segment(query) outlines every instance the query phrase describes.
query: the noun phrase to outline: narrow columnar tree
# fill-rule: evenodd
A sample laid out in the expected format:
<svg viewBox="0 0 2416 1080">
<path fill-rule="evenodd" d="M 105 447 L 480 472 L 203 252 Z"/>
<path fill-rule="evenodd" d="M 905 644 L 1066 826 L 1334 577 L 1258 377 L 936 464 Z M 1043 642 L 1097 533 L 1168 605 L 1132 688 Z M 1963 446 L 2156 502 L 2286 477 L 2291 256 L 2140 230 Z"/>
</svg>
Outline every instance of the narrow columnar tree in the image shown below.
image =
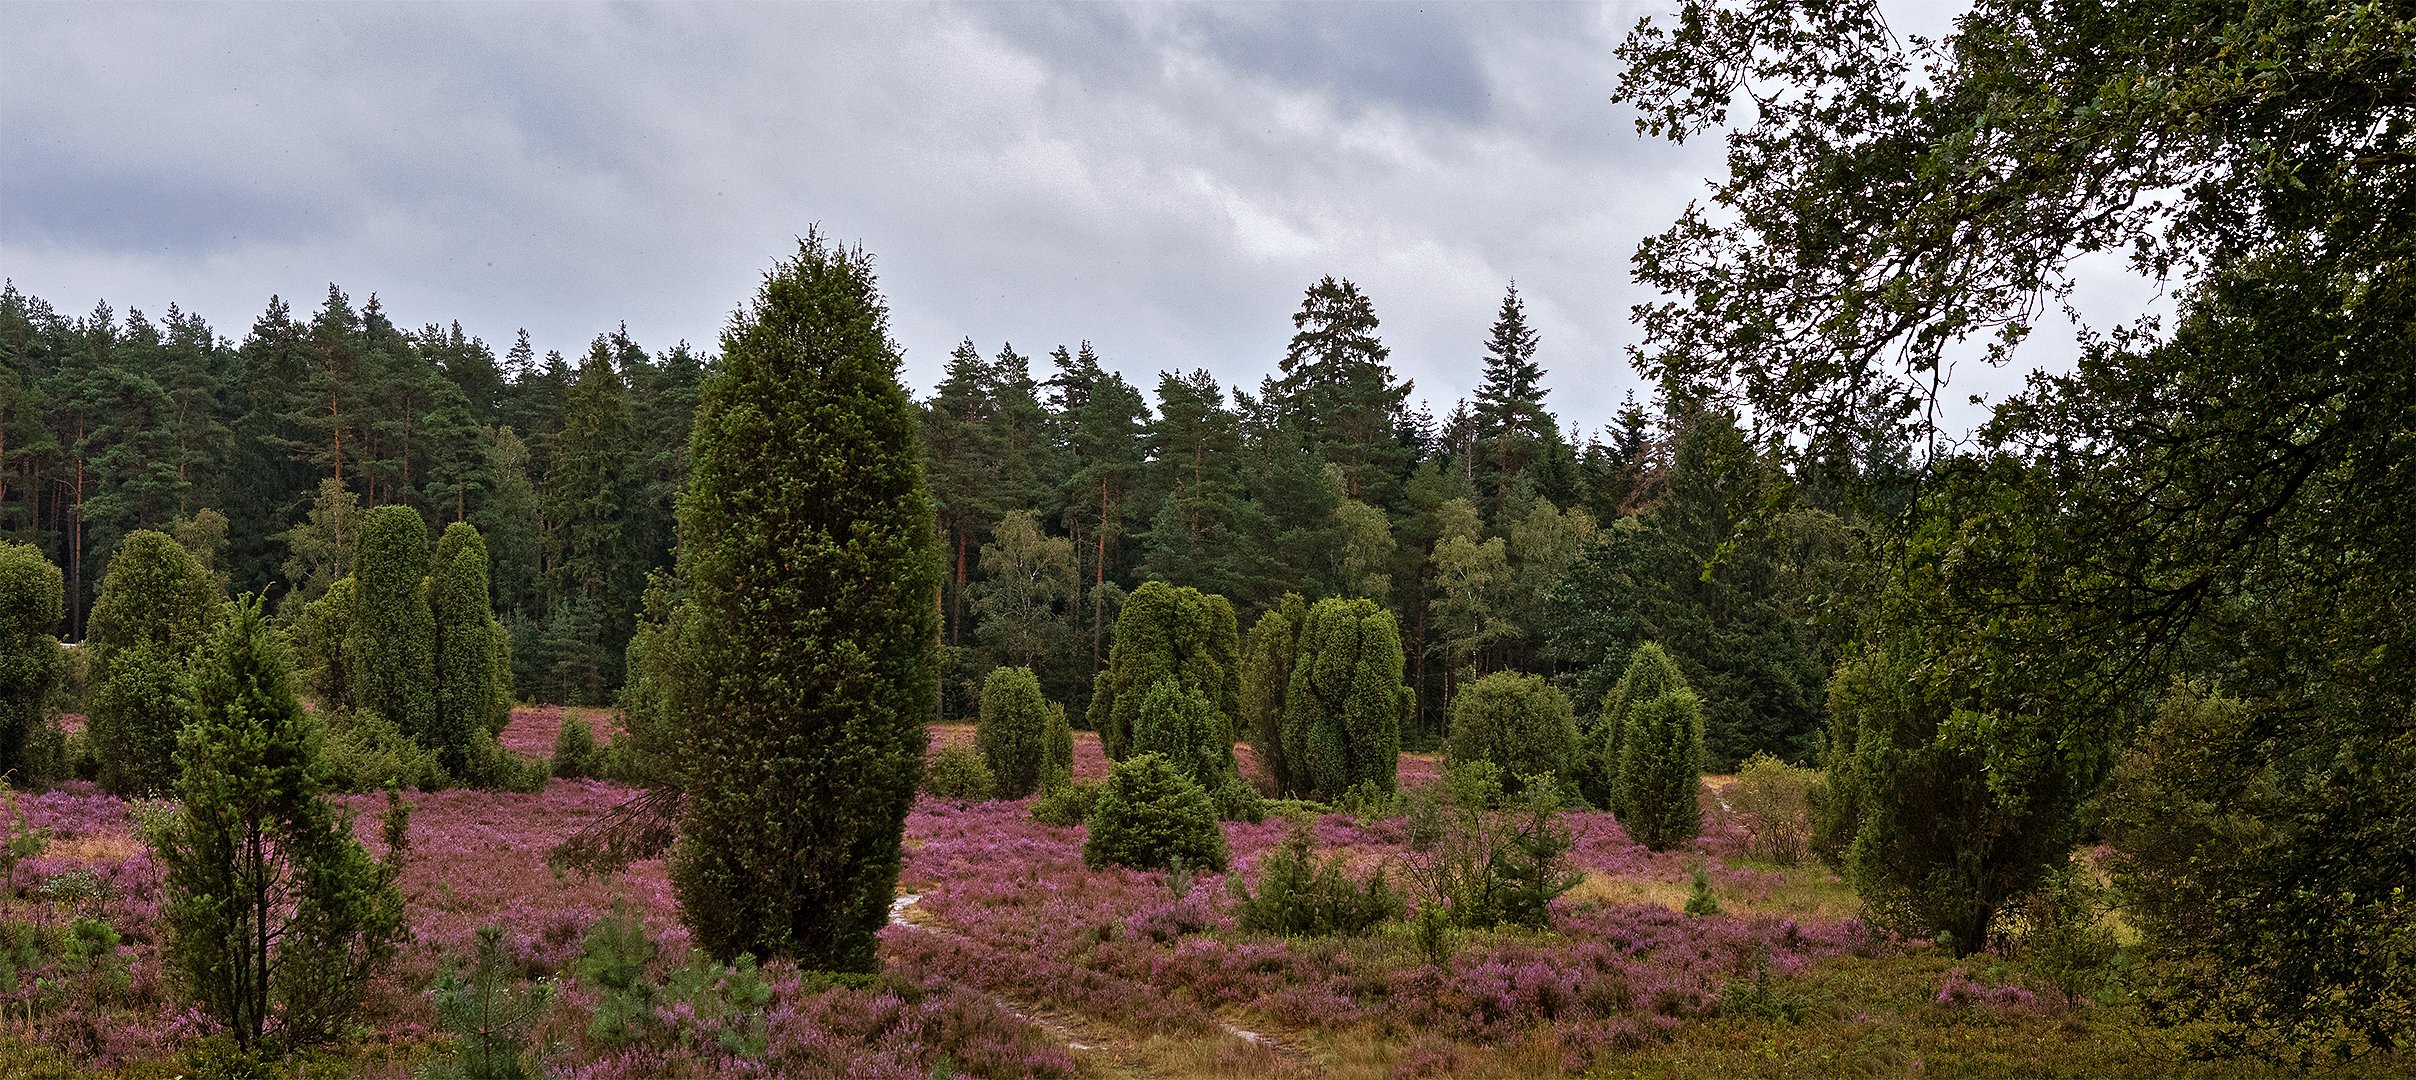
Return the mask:
<svg viewBox="0 0 2416 1080">
<path fill-rule="evenodd" d="M 1445 754 L 1453 764 L 1483 760 L 1499 767 L 1505 793 L 1522 791 L 1525 776 L 1551 776 L 1557 782 L 1566 778 L 1578 742 L 1572 706 L 1564 694 L 1537 675 L 1498 671 L 1467 685 L 1453 702 Z"/>
<path fill-rule="evenodd" d="M 1134 724 L 1147 693 L 1160 681 L 1171 679 L 1204 697 L 1216 708 L 1229 743 L 1239 696 L 1239 647 L 1236 616 L 1224 597 L 1154 581 L 1143 584 L 1127 598 L 1119 615 L 1108 665 L 1097 676 L 1088 715 L 1109 758 L 1121 761 L 1129 752 Z"/>
<path fill-rule="evenodd" d="M 915 410 L 897 379 L 899 363 L 868 255 L 808 233 L 796 256 L 774 267 L 753 301 L 723 332 L 721 367 L 702 393 L 691 441 L 692 474 L 680 521 L 691 610 L 681 641 L 694 682 L 683 691 L 688 783 L 670 875 L 697 943 L 716 956 L 790 957 L 809 969 L 870 971 L 900 868 L 902 835 L 926 751 L 925 719 L 938 707 L 938 625 L 933 601 L 942 578 L 934 513 L 923 475 Z"/>
<path fill-rule="evenodd" d="M 356 558 L 354 606 L 346 647 L 356 705 L 377 712 L 424 747 L 437 749 L 433 659 L 436 633 L 427 590 L 430 562 L 427 528 L 419 513 L 407 506 L 389 504 L 370 511 L 364 518 Z"/>
<path fill-rule="evenodd" d="M 219 597 L 215 576 L 171 537 L 144 529 L 128 535 L 111 560 L 90 619 L 86 644 L 93 651 L 98 680 L 86 722 L 100 763 L 100 783 L 120 795 L 161 791 L 173 783 L 177 732 L 184 722 L 188 662 L 206 639 L 217 616 Z"/>
<path fill-rule="evenodd" d="M 1592 804 L 1624 817 L 1633 809 L 1622 802 L 1620 775 L 1626 737 L 1636 708 L 1674 690 L 1691 689 L 1674 660 L 1658 643 L 1645 643 L 1634 651 L 1623 674 L 1603 701 L 1602 708 L 1582 736 L 1579 783 L 1581 793 Z"/>
<path fill-rule="evenodd" d="M 497 731 L 510 708 L 509 669 L 499 647 L 505 632 L 491 609 L 488 554 L 482 534 L 465 521 L 450 524 L 439 539 L 433 571 L 428 580 L 429 605 L 434 622 L 434 718 L 428 742 L 445 768 L 457 776 L 465 775 L 476 733 Z"/>
<path fill-rule="evenodd" d="M 1291 791 L 1308 798 L 1331 799 L 1365 784 L 1387 792 L 1395 788 L 1402 718 L 1410 705 L 1410 692 L 1404 681 L 1404 653 L 1394 616 L 1369 599 L 1326 599 L 1320 601 L 1306 613 L 1284 703 L 1281 747 Z"/>
<path fill-rule="evenodd" d="M 1299 594 L 1285 593 L 1277 607 L 1263 614 L 1244 642 L 1240 683 L 1240 726 L 1279 792 L 1293 791 L 1297 783 L 1283 750 L 1283 723 L 1285 700 L 1299 646 L 1301 629 L 1307 618 L 1307 606 Z"/>
<path fill-rule="evenodd" d="M 1627 718 L 1627 727 L 1622 740 L 1617 801 L 1626 808 L 1619 818 L 1632 837 L 1655 850 L 1665 850 L 1700 835 L 1699 789 L 1705 752 L 1703 745 L 1704 714 L 1700 699 L 1691 689 L 1679 688 L 1632 706 Z"/>
<path fill-rule="evenodd" d="M 61 647 L 55 635 L 64 613 L 63 573 L 32 545 L 0 542 L 0 777 L 12 776 L 22 783 L 27 737 L 44 723 L 48 700 L 62 673 Z"/>
<path fill-rule="evenodd" d="M 169 962 L 190 994 L 245 1049 L 259 1046 L 272 1030 L 285 1048 L 337 1037 L 346 1026 L 370 977 L 390 958 L 406 931 L 404 899 L 396 885 L 405 836 L 402 803 L 390 802 L 386 827 L 387 857 L 376 861 L 354 836 L 352 826 L 323 796 L 323 775 L 313 755 L 310 725 L 296 694 L 292 663 L 253 597 L 228 605 L 227 615 L 194 668 L 190 720 L 181 737 L 180 812 L 152 838 L 162 863 Z"/>
<path fill-rule="evenodd" d="M 1007 799 L 1021 798 L 1038 789 L 1049 766 L 1052 711 L 1042 692 L 1037 678 L 1028 667 L 998 667 L 987 675 L 980 699 L 976 735 L 979 748 L 992 773 L 995 797 Z"/>
</svg>

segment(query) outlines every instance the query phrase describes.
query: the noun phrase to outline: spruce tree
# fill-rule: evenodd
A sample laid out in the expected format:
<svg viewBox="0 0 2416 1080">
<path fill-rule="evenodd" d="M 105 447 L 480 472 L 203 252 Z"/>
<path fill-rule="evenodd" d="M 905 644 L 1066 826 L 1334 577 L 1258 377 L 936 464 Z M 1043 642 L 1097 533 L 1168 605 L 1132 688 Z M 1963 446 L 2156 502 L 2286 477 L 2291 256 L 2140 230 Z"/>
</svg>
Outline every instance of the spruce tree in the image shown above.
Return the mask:
<svg viewBox="0 0 2416 1080">
<path fill-rule="evenodd" d="M 184 720 L 187 663 L 204 642 L 218 613 L 219 597 L 215 577 L 169 535 L 145 529 L 128 535 L 112 558 L 91 616 L 86 647 L 93 649 L 97 684 L 87 719 L 88 730 L 100 760 L 100 783 L 114 794 L 129 795 L 162 791 L 173 782 L 176 735 Z"/>
<path fill-rule="evenodd" d="M 1543 443 L 1555 434 L 1555 424 L 1543 405 L 1542 366 L 1534 360 L 1539 337 L 1526 321 L 1523 304 L 1514 283 L 1506 292 L 1486 345 L 1483 379 L 1476 393 L 1475 412 L 1480 428 L 1479 435 L 1487 444 L 1487 462 L 1491 467 L 1497 514 L 1503 507 L 1514 479 L 1532 462 Z"/>
<path fill-rule="evenodd" d="M 813 969 L 870 971 L 901 863 L 902 834 L 927 747 L 924 724 L 938 703 L 936 590 L 942 582 L 933 506 L 925 485 L 914 408 L 898 382 L 899 360 L 867 255 L 808 233 L 795 257 L 779 264 L 722 336 L 722 366 L 703 391 L 691 443 L 692 477 L 680 509 L 691 609 L 682 637 L 695 684 L 684 689 L 688 783 L 670 876 L 698 944 L 716 956 L 784 956 Z"/>
<path fill-rule="evenodd" d="M 1286 593 L 1276 607 L 1261 616 L 1244 642 L 1239 696 L 1240 716 L 1238 723 L 1279 792 L 1294 792 L 1298 783 L 1282 745 L 1285 701 L 1298 651 L 1302 626 L 1307 620 L 1307 605 L 1297 593 Z"/>
<path fill-rule="evenodd" d="M 993 796 L 1004 799 L 1023 798 L 1039 788 L 1049 765 L 1051 710 L 1031 669 L 1019 667 L 994 667 L 984 681 L 977 723 L 977 744 L 993 776 Z"/>
<path fill-rule="evenodd" d="M 457 521 L 446 528 L 438 543 L 428 591 L 435 631 L 432 667 L 435 681 L 434 714 L 429 743 L 446 769 L 457 776 L 465 776 L 477 732 L 495 733 L 508 717 L 511 700 L 508 665 L 500 647 L 505 632 L 491 610 L 487 548 L 481 534 L 473 525 Z"/>
<path fill-rule="evenodd" d="M 1281 750 L 1292 792 L 1310 798 L 1333 800 L 1352 788 L 1370 787 L 1387 793 L 1394 789 L 1401 742 L 1400 723 L 1412 700 L 1403 679 L 1406 661 L 1394 616 L 1371 600 L 1328 598 L 1308 609 L 1299 637 L 1299 649 L 1284 699 Z"/>
<path fill-rule="evenodd" d="M 46 721 L 49 697 L 63 672 L 62 650 L 55 635 L 64 613 L 63 573 L 32 545 L 0 542 L 0 776 L 22 784 L 27 778 L 26 740 Z"/>
<path fill-rule="evenodd" d="M 442 749 L 436 728 L 433 658 L 436 634 L 427 588 L 430 560 L 426 523 L 417 511 L 405 506 L 391 504 L 375 508 L 364 516 L 355 572 L 354 607 L 346 649 L 352 669 L 352 688 L 357 706 L 375 711 L 425 748 Z"/>
<path fill-rule="evenodd" d="M 1572 706 L 1564 694 L 1537 675 L 1498 671 L 1465 686 L 1452 704 L 1446 755 L 1453 764 L 1484 760 L 1499 768 L 1505 793 L 1523 791 L 1525 778 L 1548 776 L 1558 782 L 1567 776 L 1578 742 Z"/>
<path fill-rule="evenodd" d="M 1098 674 L 1089 708 L 1089 721 L 1100 733 L 1103 748 L 1111 760 L 1122 760 L 1129 752 L 1134 724 L 1147 693 L 1160 681 L 1172 680 L 1204 697 L 1217 711 L 1230 746 L 1239 693 L 1237 622 L 1232 607 L 1224 597 L 1154 581 L 1144 584 L 1126 599 L 1118 620 L 1108 666 Z"/>
<path fill-rule="evenodd" d="M 396 884 L 405 838 L 402 803 L 390 801 L 386 825 L 387 857 L 376 861 L 353 835 L 352 825 L 326 800 L 310 724 L 295 693 L 292 664 L 253 596 L 232 604 L 194 671 L 191 715 L 179 748 L 181 809 L 153 840 L 162 864 L 169 962 L 193 997 L 246 1050 L 258 1047 L 272 1029 L 286 1049 L 341 1036 L 372 977 L 407 933 L 404 900 Z"/>
</svg>

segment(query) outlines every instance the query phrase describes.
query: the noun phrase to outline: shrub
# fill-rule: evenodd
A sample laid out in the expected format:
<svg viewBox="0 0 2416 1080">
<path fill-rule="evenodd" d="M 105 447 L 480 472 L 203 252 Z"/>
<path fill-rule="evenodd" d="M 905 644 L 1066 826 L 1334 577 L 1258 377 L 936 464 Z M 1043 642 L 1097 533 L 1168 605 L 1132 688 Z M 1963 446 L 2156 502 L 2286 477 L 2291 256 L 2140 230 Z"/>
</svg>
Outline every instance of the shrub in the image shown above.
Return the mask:
<svg viewBox="0 0 2416 1080">
<path fill-rule="evenodd" d="M 323 595 L 305 604 L 291 629 L 302 685 L 320 711 L 329 714 L 349 713 L 357 706 L 352 681 L 352 665 L 346 650 L 355 608 L 356 579 L 348 575 L 335 581 Z"/>
<path fill-rule="evenodd" d="M 1400 725 L 1412 699 L 1404 680 L 1404 654 L 1394 616 L 1369 600 L 1328 598 L 1308 609 L 1299 636 L 1299 653 L 1289 672 L 1290 683 L 1284 698 L 1281 751 L 1292 794 L 1331 800 L 1354 786 L 1373 785 L 1389 791 L 1395 784 L 1401 742 Z"/>
<path fill-rule="evenodd" d="M 1052 782 L 1031 805 L 1032 817 L 1042 823 L 1060 827 L 1069 827 L 1086 822 L 1094 808 L 1103 785 L 1096 783 L 1075 783 L 1067 776 L 1052 776 Z"/>
<path fill-rule="evenodd" d="M 353 615 L 347 639 L 353 693 L 359 706 L 377 711 L 420 744 L 445 756 L 449 749 L 434 727 L 436 720 L 433 659 L 436 631 L 426 584 L 431 568 L 427 525 L 416 509 L 389 503 L 366 512 L 362 525 L 356 565 Z M 451 747 L 453 754 L 466 754 L 462 747 Z"/>
<path fill-rule="evenodd" d="M 1577 744 L 1573 711 L 1565 695 L 1538 676 L 1499 671 L 1483 677 L 1463 688 L 1453 703 L 1445 756 L 1453 763 L 1483 761 L 1498 768 L 1506 794 L 1519 791 L 1524 775 L 1562 775 L 1569 767 Z"/>
<path fill-rule="evenodd" d="M 1418 931 L 1423 949 L 1442 949 L 1444 925 L 1482 929 L 1504 923 L 1541 928 L 1548 920 L 1549 902 L 1578 885 L 1583 876 L 1564 869 L 1574 837 L 1559 819 L 1563 793 L 1549 773 L 1530 777 L 1516 798 L 1505 798 L 1496 766 L 1482 760 L 1451 764 L 1441 782 L 1408 792 L 1403 799 L 1409 875 L 1421 894 Z"/>
<path fill-rule="evenodd" d="M 1143 869 L 1164 869 L 1178 859 L 1186 866 L 1221 871 L 1227 864 L 1228 850 L 1215 805 L 1199 786 L 1159 754 L 1143 753 L 1116 764 L 1097 797 L 1088 819 L 1089 835 L 1083 850 L 1084 863 L 1094 869 L 1113 863 Z"/>
<path fill-rule="evenodd" d="M 45 727 L 52 697 L 61 681 L 64 665 L 61 647 L 55 635 L 65 609 L 62 572 L 31 545 L 0 541 L 0 777 L 15 776 L 22 781 L 28 777 L 27 743 Z"/>
<path fill-rule="evenodd" d="M 683 596 L 677 579 L 658 571 L 650 577 L 641 613 L 627 647 L 624 668 L 628 678 L 619 695 L 619 732 L 607 747 L 606 770 L 612 779 L 655 790 L 675 790 L 679 785 L 677 752 L 682 733 L 681 713 L 684 692 L 693 681 L 686 664 L 685 630 L 693 610 Z"/>
<path fill-rule="evenodd" d="M 1131 739 L 1132 753 L 1158 754 L 1206 791 L 1224 819 L 1258 821 L 1263 815 L 1263 800 L 1240 780 L 1231 742 L 1226 738 L 1222 720 L 1209 701 L 1170 679 L 1151 688 L 1137 717 Z"/>
<path fill-rule="evenodd" d="M 162 868 L 169 962 L 207 1012 L 246 1050 L 257 1047 L 272 1026 L 287 1048 L 335 1039 L 347 1027 L 367 984 L 407 932 L 402 894 L 396 886 L 404 845 L 407 808 L 389 791 L 385 860 L 374 860 L 322 792 L 312 729 L 295 693 L 290 658 L 266 626 L 259 598 L 235 602 L 196 669 L 192 718 L 181 737 L 181 810 L 152 837 Z M 256 888 L 253 882 L 289 881 L 283 897 Z"/>
<path fill-rule="evenodd" d="M 88 624 L 87 646 L 94 649 L 99 677 L 86 723 L 98 756 L 100 783 L 114 794 L 133 795 L 163 790 L 175 782 L 176 737 L 185 720 L 186 666 L 205 641 L 218 614 L 218 590 L 214 575 L 170 536 L 145 529 L 128 535 L 111 559 Z"/>
<path fill-rule="evenodd" d="M 977 745 L 995 784 L 995 795 L 1000 798 L 1023 798 L 1038 789 L 1051 760 L 1052 712 L 1036 677 L 1028 667 L 1000 667 L 991 669 L 983 684 L 977 721 Z"/>
<path fill-rule="evenodd" d="M 572 973 L 583 987 L 597 991 L 598 1001 L 587 1026 L 588 1035 L 608 1046 L 624 1046 L 649 1036 L 660 1021 L 654 1007 L 661 990 L 649 973 L 660 949 L 648 935 L 636 911 L 618 906 L 614 911 L 596 920 L 583 935 L 581 956 L 573 963 Z"/>
<path fill-rule="evenodd" d="M 434 709 L 428 742 L 449 770 L 460 772 L 466 763 L 473 731 L 499 732 L 508 718 L 511 703 L 509 659 L 504 653 L 505 632 L 491 609 L 488 548 L 478 530 L 464 521 L 449 524 L 440 538 L 427 588 L 434 629 L 433 643 Z"/>
<path fill-rule="evenodd" d="M 1347 860 L 1338 855 L 1320 861 L 1314 854 L 1313 820 L 1301 815 L 1290 820 L 1285 841 L 1259 859 L 1256 893 L 1244 885 L 1238 873 L 1230 878 L 1228 887 L 1236 900 L 1235 921 L 1242 930 L 1286 936 L 1312 937 L 1361 935 L 1403 914 L 1404 904 L 1389 882 L 1381 865 L 1362 887 L 1347 875 Z"/>
<path fill-rule="evenodd" d="M 2013 943 L 2027 963 L 2067 1005 L 2077 1005 L 2109 983 L 2120 949 L 2119 938 L 2107 920 L 2111 907 L 2107 889 L 2098 881 L 2092 867 L 2078 857 L 2053 868 L 2017 908 Z"/>
<path fill-rule="evenodd" d="M 1618 800 L 1626 809 L 1620 820 L 1632 838 L 1657 851 L 1665 850 L 1701 835 L 1701 774 L 1703 758 L 1703 711 L 1699 700 L 1691 690 L 1681 689 L 1660 695 L 1629 710 L 1622 737 Z"/>
<path fill-rule="evenodd" d="M 495 736 L 482 729 L 473 729 L 468 755 L 467 773 L 459 779 L 468 786 L 484 789 L 529 794 L 543 791 L 554 774 L 552 762 L 544 758 L 525 758 L 503 747 Z"/>
<path fill-rule="evenodd" d="M 682 690 L 684 810 L 668 869 L 683 917 L 710 956 L 786 957 L 815 970 L 871 971 L 899 871 L 903 833 L 928 744 L 924 723 L 939 703 L 936 595 L 942 574 L 933 507 L 923 475 L 917 409 L 897 381 L 898 356 L 866 253 L 832 246 L 810 230 L 796 254 L 768 274 L 751 307 L 724 330 L 721 364 L 702 389 L 690 444 L 691 476 L 680 506 L 683 570 L 693 608 L 680 640 L 692 684 Z M 765 812 L 769 792 L 781 799 L 780 812 Z"/>
<path fill-rule="evenodd" d="M 1053 776 L 1072 777 L 1074 744 L 1072 732 L 1065 708 L 1062 704 L 1051 701 L 1044 756 L 1044 787 L 1046 776 Z"/>
<path fill-rule="evenodd" d="M 1125 601 L 1119 613 L 1107 665 L 1097 675 L 1088 715 L 1109 759 L 1119 761 L 1130 755 L 1133 729 L 1148 692 L 1160 682 L 1171 680 L 1207 700 L 1214 710 L 1229 747 L 1234 740 L 1234 719 L 1239 707 L 1239 650 L 1236 617 L 1226 598 L 1154 581 L 1142 584 Z"/>
<path fill-rule="evenodd" d="M 1690 891 L 1683 910 L 1685 914 L 1698 917 L 1719 914 L 1722 909 L 1712 888 L 1705 863 L 1698 861 L 1692 869 Z"/>
<path fill-rule="evenodd" d="M 1811 839 L 1811 792 L 1820 779 L 1819 771 L 1791 765 L 1759 752 L 1739 767 L 1736 781 L 1725 789 L 1723 797 L 1751 834 L 1750 849 L 1756 856 L 1791 866 L 1805 858 Z"/>
<path fill-rule="evenodd" d="M 926 769 L 921 789 L 936 798 L 955 799 L 989 799 L 996 790 L 995 777 L 980 752 L 961 746 L 949 746 L 940 751 Z"/>
<path fill-rule="evenodd" d="M 572 780 L 597 775 L 601 757 L 591 729 L 584 719 L 575 715 L 566 715 L 557 730 L 551 764 L 553 776 Z"/>
<path fill-rule="evenodd" d="M 552 986 L 541 981 L 525 987 L 514 987 L 510 962 L 501 945 L 502 927 L 489 925 L 477 929 L 474 955 L 467 970 L 451 964 L 440 975 L 434 992 L 439 1022 L 454 1038 L 451 1060 L 431 1062 L 418 1073 L 425 1080 L 523 1080 L 530 1075 L 528 1038 L 551 998 Z"/>
<path fill-rule="evenodd" d="M 432 791 L 448 785 L 451 779 L 433 753 L 402 733 L 393 723 L 375 712 L 363 710 L 323 717 L 319 725 L 324 733 L 317 753 L 330 791 L 357 793 L 380 790 L 390 785 Z"/>
<path fill-rule="evenodd" d="M 1251 629 L 1242 647 L 1237 724 L 1272 778 L 1278 793 L 1292 792 L 1299 781 L 1291 774 L 1290 761 L 1283 749 L 1283 725 L 1285 701 L 1299 649 L 1300 635 L 1308 613 L 1306 602 L 1297 593 L 1286 593 L 1275 607 L 1264 614 Z"/>
<path fill-rule="evenodd" d="M 1639 645 L 1612 691 L 1604 698 L 1602 707 L 1590 730 L 1584 733 L 1578 780 L 1581 794 L 1593 805 L 1624 817 L 1631 811 L 1620 803 L 1619 772 L 1624 754 L 1624 740 L 1633 709 L 1668 692 L 1688 687 L 1675 662 L 1658 643 Z"/>
</svg>

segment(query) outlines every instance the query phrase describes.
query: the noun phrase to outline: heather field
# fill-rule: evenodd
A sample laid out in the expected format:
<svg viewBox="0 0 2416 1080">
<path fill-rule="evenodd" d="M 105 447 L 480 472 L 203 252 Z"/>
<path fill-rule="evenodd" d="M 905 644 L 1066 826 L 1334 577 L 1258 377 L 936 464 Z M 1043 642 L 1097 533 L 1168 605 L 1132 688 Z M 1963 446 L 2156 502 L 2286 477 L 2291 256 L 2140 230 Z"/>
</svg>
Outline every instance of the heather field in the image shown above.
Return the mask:
<svg viewBox="0 0 2416 1080">
<path fill-rule="evenodd" d="M 470 953 L 480 926 L 500 927 L 509 988 L 550 985 L 519 1029 L 550 1076 L 589 1078 L 675 1076 L 1260 1076 L 2177 1075 L 2172 1034 L 2147 1028 L 2119 994 L 2068 1005 L 2021 967 L 1979 956 L 1958 964 L 1934 947 L 1876 935 L 1857 918 L 1851 892 L 1820 868 L 1756 866 L 1736 856 L 1742 837 L 1709 797 L 1710 833 L 1695 851 L 1647 852 L 1603 814 L 1570 815 L 1580 885 L 1554 903 L 1548 931 L 1460 932 L 1435 964 L 1399 924 L 1362 938 L 1286 939 L 1238 932 L 1221 874 L 1172 883 L 1165 874 L 1083 867 L 1082 830 L 1034 821 L 1027 801 L 921 800 L 908 821 L 904 872 L 878 978 L 839 980 L 768 966 L 751 1002 L 742 979 L 718 973 L 720 992 L 657 1001 L 641 1039 L 596 1037 L 601 989 L 578 973 L 583 943 L 600 918 L 635 913 L 657 953 L 653 971 L 673 985 L 689 946 L 658 860 L 605 879 L 549 871 L 548 849 L 633 793 L 609 782 L 558 779 L 536 795 L 462 790 L 415 794 L 407 891 L 415 933 L 401 960 L 372 986 L 373 1035 L 340 1054 L 297 1058 L 294 1075 L 407 1076 L 448 1051 L 430 991 L 442 969 Z M 156 869 L 132 830 L 151 807 L 75 785 L 17 797 L 18 831 L 46 830 L 47 845 L 13 865 L 4 899 L 15 921 L 104 920 L 123 940 L 79 969 L 25 967 L 12 952 L 0 1036 L 0 1075 L 192 1076 L 205 1019 L 172 1003 L 162 979 Z M 1324 814 L 1314 826 L 1317 846 L 1368 872 L 1404 857 L 1401 822 Z M 1247 880 L 1285 826 L 1228 823 L 1235 872 Z M 525 752 L 549 746 L 564 709 L 520 709 L 504 742 Z M 1699 860 L 1721 905 L 1718 915 L 1682 913 Z M 1093 779 L 1107 771 L 1095 735 L 1080 734 L 1076 772 Z M 1401 764 L 1406 786 L 1432 782 L 1436 762 L 1412 753 Z M 935 728 L 934 748 L 970 740 L 969 728 Z M 352 799 L 368 839 L 377 800 Z"/>
</svg>

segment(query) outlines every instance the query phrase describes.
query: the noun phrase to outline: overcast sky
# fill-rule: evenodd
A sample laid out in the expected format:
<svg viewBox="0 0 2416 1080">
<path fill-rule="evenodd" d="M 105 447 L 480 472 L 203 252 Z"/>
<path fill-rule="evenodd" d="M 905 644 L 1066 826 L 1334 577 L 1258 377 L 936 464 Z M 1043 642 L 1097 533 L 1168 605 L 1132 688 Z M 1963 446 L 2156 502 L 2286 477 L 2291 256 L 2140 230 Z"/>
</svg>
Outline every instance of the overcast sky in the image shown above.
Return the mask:
<svg viewBox="0 0 2416 1080">
<path fill-rule="evenodd" d="M 39 5 L 0 5 L 0 273 L 66 312 L 180 304 L 238 340 L 274 293 L 309 311 L 333 281 L 407 326 L 456 320 L 501 352 L 524 326 L 539 348 L 575 352 L 621 322 L 650 350 L 684 339 L 715 349 L 720 326 L 810 223 L 873 252 L 913 387 L 926 392 L 959 338 L 1034 355 L 1085 339 L 1146 390 L 1162 369 L 1210 368 L 1228 385 L 1254 386 L 1281 356 L 1302 290 L 1325 273 L 1355 279 L 1374 300 L 1396 368 L 1440 414 L 1475 385 L 1486 328 L 1513 278 L 1526 299 L 1562 421 L 1595 430 L 1639 381 L 1622 351 L 1634 341 L 1629 255 L 1719 172 L 1717 139 L 1676 147 L 1636 136 L 1630 111 L 1612 105 L 1618 41 L 1653 5 L 964 6 Z M 1898 27 L 1938 34 L 1957 7 L 1919 3 L 1892 7 Z M 2010 375 L 1983 372 L 1971 388 L 2007 386 Z"/>
</svg>

